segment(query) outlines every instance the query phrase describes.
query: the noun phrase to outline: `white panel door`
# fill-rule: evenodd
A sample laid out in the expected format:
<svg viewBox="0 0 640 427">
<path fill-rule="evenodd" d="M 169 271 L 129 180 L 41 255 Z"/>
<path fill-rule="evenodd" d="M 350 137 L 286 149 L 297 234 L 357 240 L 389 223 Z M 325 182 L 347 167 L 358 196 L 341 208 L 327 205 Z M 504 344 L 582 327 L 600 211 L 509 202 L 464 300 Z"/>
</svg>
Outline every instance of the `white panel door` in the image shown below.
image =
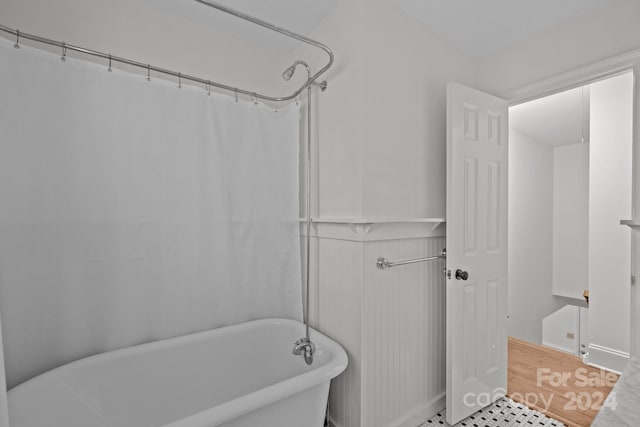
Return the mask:
<svg viewBox="0 0 640 427">
<path fill-rule="evenodd" d="M 447 337 L 447 376 L 447 422 L 454 424 L 506 394 L 507 376 L 507 198 L 508 146 L 508 106 L 506 101 L 455 83 L 449 83 L 447 90 Z"/>
</svg>

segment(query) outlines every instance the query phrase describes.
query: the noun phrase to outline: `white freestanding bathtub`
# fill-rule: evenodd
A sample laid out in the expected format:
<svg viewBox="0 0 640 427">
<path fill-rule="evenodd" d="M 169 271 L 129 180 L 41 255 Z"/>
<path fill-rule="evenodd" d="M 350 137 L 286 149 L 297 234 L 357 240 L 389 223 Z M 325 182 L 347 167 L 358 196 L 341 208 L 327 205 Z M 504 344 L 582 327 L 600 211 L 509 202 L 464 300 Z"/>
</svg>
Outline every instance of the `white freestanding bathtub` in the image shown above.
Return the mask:
<svg viewBox="0 0 640 427">
<path fill-rule="evenodd" d="M 337 343 L 315 331 L 311 330 L 311 338 L 317 347 L 313 364 L 307 367 L 303 357 L 292 355 L 293 342 L 304 335 L 304 325 L 295 321 L 280 319 L 265 319 L 165 340 L 101 354 L 74 362 L 45 373 L 10 390 L 8 396 L 11 427 L 211 427 L 215 426 L 252 427 L 321 427 L 323 423 L 330 380 L 340 374 L 347 367 L 347 355 Z"/>
</svg>

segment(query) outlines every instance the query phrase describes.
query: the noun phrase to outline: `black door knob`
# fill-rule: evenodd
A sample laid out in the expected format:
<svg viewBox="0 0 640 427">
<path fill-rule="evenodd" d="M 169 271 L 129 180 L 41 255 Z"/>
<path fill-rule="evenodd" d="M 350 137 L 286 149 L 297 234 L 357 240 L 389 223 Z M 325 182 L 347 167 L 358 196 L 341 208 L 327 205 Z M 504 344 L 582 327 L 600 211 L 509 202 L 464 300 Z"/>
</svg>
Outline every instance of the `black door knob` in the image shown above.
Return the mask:
<svg viewBox="0 0 640 427">
<path fill-rule="evenodd" d="M 457 269 L 455 273 L 455 278 L 458 280 L 467 280 L 469 275 L 467 274 L 469 273 L 460 269 Z"/>
</svg>

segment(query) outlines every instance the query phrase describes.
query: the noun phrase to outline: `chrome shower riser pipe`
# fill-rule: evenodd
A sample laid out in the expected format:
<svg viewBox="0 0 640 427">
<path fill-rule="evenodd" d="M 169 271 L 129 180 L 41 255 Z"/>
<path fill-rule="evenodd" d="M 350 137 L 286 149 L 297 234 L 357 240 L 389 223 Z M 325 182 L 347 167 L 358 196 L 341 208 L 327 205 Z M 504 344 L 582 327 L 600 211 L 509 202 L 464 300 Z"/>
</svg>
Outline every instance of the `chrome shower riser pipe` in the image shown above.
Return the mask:
<svg viewBox="0 0 640 427">
<path fill-rule="evenodd" d="M 311 122 L 312 124 L 311 115 L 311 92 L 312 86 L 307 86 L 307 133 L 306 156 L 306 242 L 306 277 L 305 284 L 306 288 L 305 297 L 305 313 L 306 337 L 310 342 L 309 323 L 309 316 L 310 272 L 310 251 L 311 229 L 311 132 Z"/>
<path fill-rule="evenodd" d="M 312 221 L 311 216 L 311 193 L 312 189 L 311 182 L 311 154 L 312 146 L 311 141 L 312 131 L 311 127 L 312 121 L 312 89 L 313 85 L 311 68 L 306 62 L 298 60 L 283 72 L 282 76 L 287 81 L 291 79 L 297 66 L 301 65 L 305 67 L 307 72 L 307 82 L 312 84 L 307 85 L 307 126 L 305 176 L 305 209 L 306 225 L 305 229 L 306 233 L 305 250 L 305 295 L 303 311 L 303 321 L 305 325 L 305 337 L 301 338 L 294 343 L 293 354 L 298 355 L 303 354 L 307 364 L 312 364 L 315 351 L 315 346 L 310 339 L 309 313 L 310 289 L 310 252 L 311 230 Z M 322 84 L 318 84 L 322 90 L 326 89 L 326 81 Z"/>
</svg>

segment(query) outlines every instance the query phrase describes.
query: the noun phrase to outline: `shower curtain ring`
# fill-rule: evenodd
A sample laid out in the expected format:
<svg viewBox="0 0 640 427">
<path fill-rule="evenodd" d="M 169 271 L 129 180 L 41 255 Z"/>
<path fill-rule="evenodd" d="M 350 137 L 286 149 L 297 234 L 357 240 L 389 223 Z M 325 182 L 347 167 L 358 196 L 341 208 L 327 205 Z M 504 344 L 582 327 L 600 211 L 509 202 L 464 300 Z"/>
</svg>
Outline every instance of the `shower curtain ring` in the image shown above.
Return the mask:
<svg viewBox="0 0 640 427">
<path fill-rule="evenodd" d="M 67 50 L 65 42 L 62 42 L 62 54 L 61 58 L 60 58 L 62 62 L 65 62 L 66 60 Z"/>
<path fill-rule="evenodd" d="M 207 81 L 206 90 L 207 88 L 207 95 L 210 96 L 211 94 L 211 82 L 209 81 Z"/>
<path fill-rule="evenodd" d="M 14 44 L 14 48 L 17 49 L 21 48 L 20 47 L 19 43 L 20 41 L 20 31 L 18 30 L 16 30 L 16 43 Z"/>
<path fill-rule="evenodd" d="M 299 94 L 300 95 L 296 96 L 295 100 L 296 106 L 299 106 L 301 101 L 301 95 Z"/>
<path fill-rule="evenodd" d="M 256 105 L 257 106 L 259 102 L 258 99 L 257 95 L 255 92 L 252 94 L 252 98 L 254 105 Z"/>
<path fill-rule="evenodd" d="M 107 72 L 108 70 L 108 72 L 112 72 L 112 56 L 113 55 L 109 54 L 109 64 Z"/>
<path fill-rule="evenodd" d="M 148 64 L 147 67 L 147 79 L 145 79 L 149 82 L 151 81 L 150 74 L 150 64 Z"/>
<path fill-rule="evenodd" d="M 235 101 L 237 104 L 239 99 L 238 94 L 238 88 L 235 88 L 234 93 L 235 91 Z"/>
<path fill-rule="evenodd" d="M 178 73 L 178 83 L 179 81 L 178 88 L 180 89 L 182 88 L 181 79 L 182 81 L 181 73 Z"/>
</svg>

